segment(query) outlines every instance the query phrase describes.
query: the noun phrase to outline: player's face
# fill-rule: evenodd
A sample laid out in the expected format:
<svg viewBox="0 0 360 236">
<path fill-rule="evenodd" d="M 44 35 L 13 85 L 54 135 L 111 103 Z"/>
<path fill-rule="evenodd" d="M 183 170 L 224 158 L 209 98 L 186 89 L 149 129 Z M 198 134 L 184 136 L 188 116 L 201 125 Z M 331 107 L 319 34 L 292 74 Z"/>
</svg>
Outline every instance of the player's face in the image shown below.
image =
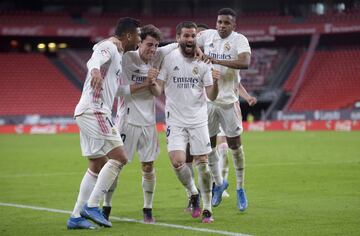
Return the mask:
<svg viewBox="0 0 360 236">
<path fill-rule="evenodd" d="M 125 48 L 125 51 L 134 50 L 136 50 L 141 40 L 140 37 L 140 30 L 138 27 L 136 30 L 130 33 L 128 33 L 127 40 L 128 38 L 128 42 Z"/>
<path fill-rule="evenodd" d="M 153 59 L 155 55 L 155 53 L 158 47 L 159 43 L 159 41 L 152 37 L 148 35 L 147 35 L 145 39 L 139 44 L 139 52 L 140 56 L 146 63 Z"/>
<path fill-rule="evenodd" d="M 195 55 L 196 43 L 196 29 L 194 28 L 183 28 L 181 29 L 181 33 L 178 37 L 177 40 L 180 46 L 182 52 L 184 56 L 188 57 L 192 57 Z"/>
<path fill-rule="evenodd" d="M 217 19 L 216 28 L 221 38 L 225 38 L 229 36 L 235 28 L 235 19 L 233 16 L 229 15 L 219 15 Z"/>
</svg>

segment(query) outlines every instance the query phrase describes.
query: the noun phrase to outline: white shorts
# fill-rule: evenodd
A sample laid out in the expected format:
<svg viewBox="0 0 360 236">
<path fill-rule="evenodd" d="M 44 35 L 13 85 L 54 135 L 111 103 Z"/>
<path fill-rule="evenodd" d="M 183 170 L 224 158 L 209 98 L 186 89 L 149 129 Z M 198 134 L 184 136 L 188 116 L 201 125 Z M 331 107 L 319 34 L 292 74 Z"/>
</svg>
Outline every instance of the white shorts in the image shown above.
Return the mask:
<svg viewBox="0 0 360 236">
<path fill-rule="evenodd" d="M 130 124 L 126 122 L 121 122 L 120 129 L 120 133 L 122 140 L 124 144 L 124 149 L 128 157 L 129 162 L 133 161 L 132 160 L 136 150 L 137 150 L 139 158 L 141 162 L 151 162 L 155 160 L 159 154 L 159 149 L 160 151 L 158 140 L 157 130 L 155 125 L 151 126 L 137 126 Z"/>
<path fill-rule="evenodd" d="M 226 137 L 235 137 L 241 135 L 242 131 L 243 131 L 241 111 L 240 109 L 239 102 L 236 102 L 227 106 L 219 106 L 208 102 L 208 121 L 209 133 L 210 137 L 217 135 L 220 131 L 220 125 L 222 127 Z"/>
<path fill-rule="evenodd" d="M 123 145 L 120 135 L 114 125 L 111 121 L 110 117 L 105 114 L 101 113 L 95 113 L 90 110 L 88 110 L 81 115 L 75 118 L 78 126 L 80 130 L 80 140 L 82 155 L 91 158 L 96 158 L 104 156 L 109 152 L 115 148 Z"/>
<path fill-rule="evenodd" d="M 168 152 L 172 151 L 179 150 L 186 152 L 186 147 L 189 142 L 190 146 L 190 155 L 205 155 L 211 153 L 211 147 L 208 128 L 205 124 L 205 126 L 193 128 L 184 128 L 173 126 L 167 126 L 166 134 L 167 138 L 167 146 Z"/>
</svg>

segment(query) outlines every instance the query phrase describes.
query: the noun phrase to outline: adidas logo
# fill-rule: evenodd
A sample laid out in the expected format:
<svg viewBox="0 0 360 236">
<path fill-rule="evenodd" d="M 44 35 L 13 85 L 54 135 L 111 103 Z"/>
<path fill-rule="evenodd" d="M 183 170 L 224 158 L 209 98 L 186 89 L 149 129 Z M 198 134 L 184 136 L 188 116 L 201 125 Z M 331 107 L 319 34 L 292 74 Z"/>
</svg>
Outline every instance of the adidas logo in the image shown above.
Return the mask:
<svg viewBox="0 0 360 236">
<path fill-rule="evenodd" d="M 214 44 L 212 43 L 208 46 L 214 48 Z"/>
<path fill-rule="evenodd" d="M 138 69 L 133 72 L 135 73 L 140 73 L 140 70 Z"/>
<path fill-rule="evenodd" d="M 236 131 L 239 131 L 240 129 L 240 127 L 238 127 L 237 126 Z"/>
<path fill-rule="evenodd" d="M 211 143 L 209 141 L 207 144 L 207 147 L 211 147 Z"/>
<path fill-rule="evenodd" d="M 174 71 L 175 71 L 179 70 L 178 66 L 175 66 L 173 70 Z"/>
</svg>

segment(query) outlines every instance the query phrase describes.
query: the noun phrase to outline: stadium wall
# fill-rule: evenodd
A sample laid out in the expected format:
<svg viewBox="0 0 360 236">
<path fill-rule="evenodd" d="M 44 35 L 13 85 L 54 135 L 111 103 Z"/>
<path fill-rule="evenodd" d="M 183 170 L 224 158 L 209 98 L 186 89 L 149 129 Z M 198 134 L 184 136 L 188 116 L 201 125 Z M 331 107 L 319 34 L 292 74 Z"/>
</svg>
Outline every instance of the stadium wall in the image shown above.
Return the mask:
<svg viewBox="0 0 360 236">
<path fill-rule="evenodd" d="M 360 121 L 344 120 L 329 120 L 327 121 L 271 121 L 243 122 L 244 131 L 248 132 L 281 131 L 360 131 Z M 0 134 L 50 134 L 79 133 L 78 125 L 72 124 L 67 125 L 4 125 L 0 126 Z M 161 132 L 165 131 L 166 127 L 164 123 L 157 123 L 157 130 Z"/>
</svg>

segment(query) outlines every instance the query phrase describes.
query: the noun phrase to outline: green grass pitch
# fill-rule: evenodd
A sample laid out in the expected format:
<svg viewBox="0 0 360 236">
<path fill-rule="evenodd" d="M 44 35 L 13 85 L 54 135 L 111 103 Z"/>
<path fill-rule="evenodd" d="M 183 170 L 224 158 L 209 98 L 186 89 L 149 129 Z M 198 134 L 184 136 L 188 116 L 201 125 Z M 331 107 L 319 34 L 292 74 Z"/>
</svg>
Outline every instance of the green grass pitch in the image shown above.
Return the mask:
<svg viewBox="0 0 360 236">
<path fill-rule="evenodd" d="M 360 132 L 250 132 L 242 135 L 246 157 L 246 187 L 250 208 L 243 214 L 236 209 L 235 178 L 232 163 L 230 164 L 229 187 L 230 198 L 225 198 L 219 207 L 213 209 L 215 222 L 209 225 L 200 223 L 200 219 L 193 219 L 183 211 L 187 201 L 184 189 L 178 181 L 171 167 L 167 154 L 164 133 L 160 134 L 161 154 L 156 162 L 157 182 L 153 212 L 157 222 L 219 231 L 253 235 L 360 235 Z M 6 206 L 2 203 L 7 203 L 71 211 L 75 202 L 80 182 L 87 166 L 87 161 L 80 156 L 79 135 L 0 135 L 0 235 L 159 235 L 222 235 L 214 231 L 204 232 L 169 227 L 162 225 L 146 225 L 134 222 L 113 221 L 113 228 L 93 231 L 68 231 L 65 226 L 69 214 Z M 140 165 L 136 157 L 134 162 L 126 166 L 122 171 L 117 189 L 114 195 L 112 216 L 141 220 L 143 199 L 141 184 Z"/>
</svg>

